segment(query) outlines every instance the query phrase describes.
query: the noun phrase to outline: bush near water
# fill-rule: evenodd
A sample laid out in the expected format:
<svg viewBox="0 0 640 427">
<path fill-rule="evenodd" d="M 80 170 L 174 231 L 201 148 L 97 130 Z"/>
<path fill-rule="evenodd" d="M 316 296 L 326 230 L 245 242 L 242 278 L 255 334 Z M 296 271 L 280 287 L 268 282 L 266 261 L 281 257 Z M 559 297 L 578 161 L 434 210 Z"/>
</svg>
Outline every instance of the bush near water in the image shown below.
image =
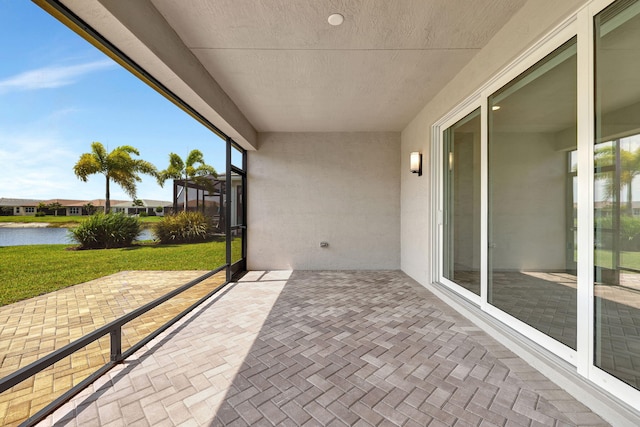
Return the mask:
<svg viewBox="0 0 640 427">
<path fill-rule="evenodd" d="M 138 218 L 125 215 L 121 213 L 98 213 L 85 220 L 76 228 L 70 230 L 73 240 L 79 243 L 81 249 L 102 249 L 117 248 L 131 246 L 133 242 L 141 232 L 141 224 Z"/>
<path fill-rule="evenodd" d="M 166 216 L 159 222 L 154 225 L 153 231 L 157 240 L 164 244 L 204 242 L 213 239 L 216 229 L 210 218 L 199 212 L 181 212 L 177 214 Z"/>
</svg>

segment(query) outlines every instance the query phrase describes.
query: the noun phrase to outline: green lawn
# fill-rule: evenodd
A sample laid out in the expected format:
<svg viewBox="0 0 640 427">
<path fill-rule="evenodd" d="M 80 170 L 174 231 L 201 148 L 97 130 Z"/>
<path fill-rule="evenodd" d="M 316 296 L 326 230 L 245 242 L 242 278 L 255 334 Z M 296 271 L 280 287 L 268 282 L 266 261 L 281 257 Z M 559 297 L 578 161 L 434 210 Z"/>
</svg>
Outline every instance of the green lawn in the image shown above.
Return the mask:
<svg viewBox="0 0 640 427">
<path fill-rule="evenodd" d="M 88 216 L 46 216 L 42 217 L 28 216 L 0 216 L 0 223 L 49 223 L 51 227 L 70 227 L 77 226 L 79 223 L 88 218 Z M 144 224 L 150 224 L 158 222 L 163 218 L 159 216 L 150 216 L 146 217 L 139 217 L 140 222 Z"/>
<path fill-rule="evenodd" d="M 225 264 L 225 241 L 194 244 L 172 245 L 160 245 L 154 244 L 140 245 L 129 248 L 102 250 L 67 250 L 69 245 L 44 245 L 0 247 L 0 306 L 122 271 L 133 270 L 163 270 L 167 271 L 186 270 L 212 270 Z M 241 248 L 239 239 L 233 239 L 233 260 L 240 258 Z"/>
<path fill-rule="evenodd" d="M 620 251 L 620 265 L 623 267 L 640 270 L 640 252 Z M 595 249 L 595 262 L 596 266 L 604 267 L 611 269 L 613 268 L 613 256 L 611 250 L 601 249 Z"/>
</svg>

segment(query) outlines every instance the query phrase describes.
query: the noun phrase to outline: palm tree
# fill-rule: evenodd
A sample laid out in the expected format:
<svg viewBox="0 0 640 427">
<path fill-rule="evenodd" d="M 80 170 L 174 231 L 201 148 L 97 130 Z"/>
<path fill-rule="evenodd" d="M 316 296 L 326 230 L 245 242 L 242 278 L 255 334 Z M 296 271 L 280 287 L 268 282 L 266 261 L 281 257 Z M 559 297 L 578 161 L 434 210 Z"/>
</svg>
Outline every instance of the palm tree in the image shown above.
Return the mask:
<svg viewBox="0 0 640 427">
<path fill-rule="evenodd" d="M 96 212 L 97 208 L 90 202 L 88 203 L 83 205 L 83 209 L 88 215 L 92 215 Z"/>
<path fill-rule="evenodd" d="M 47 205 L 43 202 L 39 202 L 36 209 L 36 212 L 43 212 L 44 215 L 44 212 L 47 207 Z"/>
<path fill-rule="evenodd" d="M 56 216 L 57 218 L 58 210 L 59 210 L 63 208 L 63 204 L 62 206 L 59 202 L 53 202 L 47 205 L 47 209 L 55 211 L 54 212 L 54 216 Z"/>
<path fill-rule="evenodd" d="M 620 165 L 619 178 L 619 183 L 615 183 L 615 176 L 611 174 L 607 174 L 604 188 L 607 199 L 618 197 L 615 193 L 617 187 L 625 187 L 627 192 L 626 210 L 626 214 L 632 216 L 632 183 L 636 176 L 640 175 L 640 148 L 633 152 L 623 149 L 619 150 Z M 604 168 L 608 166 L 615 166 L 617 162 L 616 146 L 606 146 L 595 150 L 595 162 L 596 168 Z"/>
<path fill-rule="evenodd" d="M 188 196 L 188 181 L 193 181 L 194 183 L 202 185 L 207 188 L 211 188 L 212 184 L 210 180 L 205 177 L 211 175 L 218 177 L 214 167 L 206 164 L 202 152 L 194 148 L 188 155 L 185 162 L 181 157 L 174 153 L 169 153 L 169 166 L 158 174 L 157 179 L 158 183 L 162 187 L 167 179 L 183 180 L 185 195 L 184 211 L 187 212 Z"/>
<path fill-rule="evenodd" d="M 136 207 L 136 211 L 135 212 L 136 214 L 140 214 L 140 208 L 145 206 L 143 201 L 139 199 L 135 199 L 132 201 L 132 205 Z M 146 208 L 145 211 L 146 213 Z"/>
<path fill-rule="evenodd" d="M 109 153 L 100 142 L 93 142 L 91 145 L 91 152 L 82 154 L 74 167 L 74 172 L 77 177 L 84 182 L 87 182 L 88 176 L 98 173 L 103 174 L 106 179 L 105 208 L 105 213 L 110 213 L 110 183 L 112 180 L 123 188 L 123 189 L 132 199 L 136 199 L 136 182 L 141 182 L 140 173 L 157 176 L 157 170 L 154 165 L 144 160 L 132 158 L 131 153 L 139 157 L 139 152 L 136 148 L 126 145 L 118 147 Z"/>
</svg>

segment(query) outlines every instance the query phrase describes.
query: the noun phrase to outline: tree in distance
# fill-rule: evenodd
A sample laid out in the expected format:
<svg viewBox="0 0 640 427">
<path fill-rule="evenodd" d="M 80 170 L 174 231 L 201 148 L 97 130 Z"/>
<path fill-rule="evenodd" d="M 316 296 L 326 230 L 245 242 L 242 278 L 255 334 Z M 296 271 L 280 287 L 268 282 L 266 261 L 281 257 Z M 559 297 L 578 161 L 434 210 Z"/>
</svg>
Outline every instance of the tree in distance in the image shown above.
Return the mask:
<svg viewBox="0 0 640 427">
<path fill-rule="evenodd" d="M 621 196 L 621 189 L 626 187 L 626 209 L 621 213 L 629 216 L 633 216 L 633 191 L 632 184 L 635 178 L 640 175 L 640 148 L 633 151 L 626 150 L 612 145 L 608 145 L 596 149 L 594 155 L 596 168 L 604 168 L 608 166 L 614 166 L 618 163 L 618 174 L 609 173 L 596 175 L 596 179 L 604 179 L 604 189 L 605 197 L 609 200 L 620 200 Z"/>
<path fill-rule="evenodd" d="M 62 209 L 64 207 L 58 202 L 52 202 L 45 207 L 48 209 L 54 211 L 54 216 L 58 217 L 57 216 L 58 214 L 58 210 Z"/>
<path fill-rule="evenodd" d="M 169 154 L 169 166 L 164 170 L 159 172 L 157 176 L 158 183 L 162 187 L 167 179 L 183 180 L 185 195 L 184 211 L 187 212 L 188 198 L 188 181 L 191 181 L 208 189 L 212 189 L 212 181 L 206 177 L 210 175 L 217 177 L 217 173 L 214 167 L 205 163 L 203 155 L 201 151 L 194 149 L 188 155 L 185 161 L 178 155 L 173 152 Z"/>
<path fill-rule="evenodd" d="M 91 152 L 82 154 L 74 167 L 74 172 L 77 177 L 84 182 L 87 182 L 89 176 L 97 173 L 105 175 L 106 181 L 105 204 L 105 213 L 110 213 L 110 182 L 112 181 L 119 185 L 132 199 L 136 199 L 136 183 L 141 181 L 139 174 L 147 174 L 156 177 L 158 176 L 156 167 L 152 164 L 141 159 L 133 158 L 132 154 L 139 156 L 139 152 L 136 148 L 126 145 L 118 147 L 108 153 L 103 145 L 99 142 L 93 142 L 91 145 Z"/>
</svg>

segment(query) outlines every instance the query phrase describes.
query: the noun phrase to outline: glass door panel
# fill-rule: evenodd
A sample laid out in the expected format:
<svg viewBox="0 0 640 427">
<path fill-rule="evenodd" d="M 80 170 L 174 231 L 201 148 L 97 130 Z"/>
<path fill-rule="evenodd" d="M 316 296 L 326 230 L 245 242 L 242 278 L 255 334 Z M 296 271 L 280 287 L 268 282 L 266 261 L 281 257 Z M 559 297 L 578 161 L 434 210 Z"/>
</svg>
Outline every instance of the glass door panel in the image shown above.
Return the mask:
<svg viewBox="0 0 640 427">
<path fill-rule="evenodd" d="M 595 250 L 594 315 L 595 321 L 594 364 L 600 368 L 635 388 L 640 389 L 640 162 L 640 74 L 637 69 L 640 63 L 640 1 L 617 1 L 595 17 L 596 125 L 594 146 L 595 172 L 594 216 Z"/>
<path fill-rule="evenodd" d="M 478 109 L 444 131 L 444 235 L 443 277 L 463 287 L 477 295 L 480 295 L 480 177 L 480 152 L 481 124 L 480 109 Z"/>
<path fill-rule="evenodd" d="M 578 172 L 571 155 L 577 148 L 577 76 L 576 43 L 575 37 L 489 97 L 488 171 L 489 175 L 489 258 L 488 302 L 516 318 L 571 348 L 576 350 L 577 291 L 575 233 L 576 226 L 575 213 L 574 180 Z"/>
</svg>

